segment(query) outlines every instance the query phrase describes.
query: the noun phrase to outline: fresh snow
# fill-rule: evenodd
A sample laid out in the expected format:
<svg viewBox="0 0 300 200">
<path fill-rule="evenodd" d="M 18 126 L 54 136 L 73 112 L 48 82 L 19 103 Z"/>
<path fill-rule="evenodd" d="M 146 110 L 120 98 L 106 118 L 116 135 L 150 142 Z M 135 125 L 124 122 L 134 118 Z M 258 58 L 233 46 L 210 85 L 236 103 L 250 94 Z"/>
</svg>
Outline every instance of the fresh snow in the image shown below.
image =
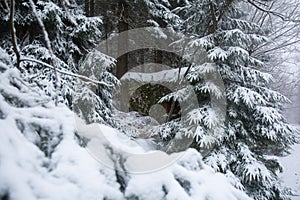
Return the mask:
<svg viewBox="0 0 300 200">
<path fill-rule="evenodd" d="M 19 131 L 12 117 L 10 119 L 0 121 L 1 128 L 0 163 L 0 194 L 5 194 L 7 191 L 12 199 L 96 199 L 107 197 L 114 199 L 123 199 L 124 197 L 119 190 L 119 186 L 116 182 L 114 169 L 104 166 L 99 162 L 85 149 L 79 146 L 74 139 L 73 130 L 79 124 L 74 122 L 74 115 L 64 107 L 54 108 L 49 109 L 58 123 L 62 121 L 63 125 L 64 138 L 57 147 L 51 158 L 46 158 L 42 152 Z M 207 199 L 208 197 L 215 200 L 222 199 L 226 200 L 243 199 L 250 199 L 242 192 L 236 189 L 228 183 L 225 177 L 219 173 L 216 174 L 205 165 L 201 164 L 201 156 L 194 150 L 188 150 L 182 158 L 177 161 L 177 163 L 163 169 L 151 173 L 135 174 L 130 175 L 125 195 L 128 196 L 138 196 L 144 199 L 180 199 Z M 124 135 L 120 138 L 115 136 L 108 138 L 110 134 L 121 134 L 120 132 L 104 125 L 91 124 L 85 127 L 98 126 L 99 131 L 105 133 L 105 137 L 123 150 L 126 151 L 142 152 L 143 150 L 135 143 Z M 181 186 L 179 180 L 189 183 L 186 187 L 190 187 L 188 192 Z M 152 158 L 159 159 L 159 155 Z M 165 188 L 167 194 L 161 189 Z"/>
<path fill-rule="evenodd" d="M 296 144 L 298 145 L 294 145 L 292 148 L 291 154 L 285 157 L 279 159 L 283 167 L 283 172 L 281 176 L 281 178 L 287 187 L 290 187 L 293 191 L 295 196 L 292 196 L 292 199 L 295 200 L 300 200 L 300 153 L 300 144 Z"/>
<path fill-rule="evenodd" d="M 165 69 L 158 72 L 149 72 L 151 73 L 137 72 L 131 71 L 126 73 L 122 78 L 121 81 L 130 80 L 139 81 L 137 82 L 156 83 L 171 82 L 175 82 L 178 80 L 178 76 L 179 70 L 177 69 Z M 185 67 L 181 69 L 180 78 L 182 78 L 187 69 L 187 67 Z M 166 68 L 165 66 L 156 64 L 157 65 L 162 68 Z"/>
<path fill-rule="evenodd" d="M 201 155 L 196 150 L 190 149 L 184 152 L 170 155 L 160 151 L 147 150 L 138 142 L 115 129 L 102 124 L 86 124 L 64 105 L 61 104 L 57 106 L 37 88 L 31 86 L 23 80 L 18 70 L 12 68 L 2 50 L 0 56 L 0 163 L 0 197 L 8 197 L 15 200 L 33 200 L 37 199 L 50 200 L 60 200 L 127 199 L 138 197 L 145 200 L 162 199 L 173 200 L 177 199 L 218 200 L 247 200 L 251 199 L 242 191 L 237 189 L 229 183 L 226 177 L 220 173 L 216 173 L 209 167 L 203 163 Z M 147 173 L 140 171 L 140 173 L 129 173 L 132 169 L 137 170 L 150 164 L 160 164 L 160 168 Z M 163 165 L 159 160 L 164 161 L 170 160 Z M 125 158 L 124 163 L 119 158 Z M 146 159 L 148 163 L 142 162 Z M 149 160 L 146 155 L 150 155 Z"/>
</svg>

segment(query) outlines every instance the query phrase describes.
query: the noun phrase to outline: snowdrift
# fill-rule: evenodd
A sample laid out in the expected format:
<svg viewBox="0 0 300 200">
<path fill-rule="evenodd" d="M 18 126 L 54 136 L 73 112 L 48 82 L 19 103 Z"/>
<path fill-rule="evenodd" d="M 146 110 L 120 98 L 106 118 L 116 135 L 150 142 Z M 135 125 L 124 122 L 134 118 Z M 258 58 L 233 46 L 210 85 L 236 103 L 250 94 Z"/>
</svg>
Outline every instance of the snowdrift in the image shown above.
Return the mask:
<svg viewBox="0 0 300 200">
<path fill-rule="evenodd" d="M 192 149 L 188 150 L 171 164 L 162 169 L 146 173 L 129 173 L 128 169 L 135 166 L 136 160 L 132 160 L 122 167 L 119 159 L 123 152 L 147 153 L 146 148 L 114 129 L 104 125 L 93 124 L 87 125 L 77 119 L 76 115 L 64 105 L 54 106 L 53 100 L 46 96 L 36 87 L 31 86 L 23 80 L 18 70 L 13 68 L 10 63 L 10 59 L 0 48 L 0 172 L 0 199 L 30 200 L 40 199 L 65 200 L 120 199 L 131 199 L 156 200 L 161 199 L 176 200 L 202 199 L 221 200 L 246 200 L 251 199 L 243 192 L 236 189 L 227 181 L 225 176 L 212 170 L 202 162 L 201 154 Z M 156 151 L 156 158 L 167 158 L 171 155 Z M 119 147 L 122 151 L 109 151 L 111 143 Z M 98 135 L 91 131 L 91 127 L 97 127 L 98 132 L 103 134 Z M 93 154 L 92 147 L 96 147 L 103 151 L 98 151 L 97 155 Z M 98 154 L 102 156 L 104 163 L 99 162 L 96 158 Z M 112 165 L 108 166 L 104 164 L 111 163 Z"/>
</svg>

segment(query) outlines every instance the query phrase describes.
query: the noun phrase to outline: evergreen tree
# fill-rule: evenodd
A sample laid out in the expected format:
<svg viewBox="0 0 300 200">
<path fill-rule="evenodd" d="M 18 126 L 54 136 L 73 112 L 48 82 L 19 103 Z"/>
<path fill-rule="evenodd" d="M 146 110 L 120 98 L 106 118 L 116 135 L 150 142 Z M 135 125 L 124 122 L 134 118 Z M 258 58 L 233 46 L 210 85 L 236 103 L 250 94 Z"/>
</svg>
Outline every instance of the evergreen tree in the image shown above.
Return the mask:
<svg viewBox="0 0 300 200">
<path fill-rule="evenodd" d="M 176 5 L 170 0 L 168 10 L 164 7 L 155 5 L 165 12 L 170 12 L 169 16 L 177 14 L 178 24 L 174 24 L 182 32 L 191 36 L 191 40 L 187 44 L 185 57 L 189 60 L 200 55 L 197 49 L 204 49 L 210 61 L 201 65 L 189 64 L 190 68 L 186 78 L 195 89 L 199 102 L 199 108 L 188 113 L 188 120 L 194 129 L 187 127 L 181 127 L 181 133 L 190 135 L 195 138 L 194 147 L 203 153 L 205 162 L 216 170 L 225 174 L 237 188 L 244 190 L 255 199 L 288 199 L 288 190 L 280 182 L 278 175 L 282 168 L 275 156 L 279 156 L 285 154 L 291 145 L 296 141 L 293 127 L 287 123 L 282 114 L 282 105 L 289 100 L 279 93 L 270 89 L 273 79 L 271 75 L 263 72 L 264 64 L 263 55 L 253 56 L 255 47 L 267 41 L 262 30 L 257 24 L 247 21 L 246 15 L 243 11 L 243 1 L 201 0 L 203 1 L 188 1 Z M 219 110 L 214 107 L 211 99 L 217 99 L 218 104 L 226 100 L 226 117 L 223 123 Z M 176 100 L 184 99 L 188 94 L 181 90 L 165 96 L 161 101 Z M 226 91 L 222 91 L 223 86 L 213 81 L 215 74 L 220 74 Z M 179 45 L 183 46 L 185 41 L 177 41 Z M 171 127 L 176 127 L 176 123 L 170 121 Z"/>
<path fill-rule="evenodd" d="M 59 72 L 55 73 L 54 70 L 39 63 L 28 61 L 21 62 L 21 69 L 22 73 L 31 84 L 36 85 L 43 89 L 46 94 L 53 98 L 58 97 L 58 101 L 64 103 L 75 110 L 89 122 L 93 122 L 112 123 L 111 114 L 111 103 L 109 99 L 112 88 L 117 81 L 112 74 L 107 71 L 114 65 L 114 60 L 102 54 L 94 52 L 87 55 L 96 44 L 100 41 L 101 35 L 100 29 L 102 24 L 101 17 L 86 17 L 82 9 L 83 5 L 79 5 L 74 1 L 59 1 L 45 0 L 37 1 L 34 6 L 37 11 L 33 12 L 33 8 L 29 1 L 15 1 L 15 16 L 14 21 L 17 39 L 22 58 L 32 58 L 53 65 Z M 13 56 L 13 50 L 9 28 L 9 13 L 1 9 L 0 16 L 0 23 L 4 28 L 0 35 L 1 41 L 1 45 Z M 108 84 L 99 85 L 86 82 L 81 79 L 68 74 L 73 74 L 82 73 L 86 76 L 98 81 L 106 82 Z M 53 59 L 47 44 L 47 40 L 37 18 L 41 20 L 45 27 L 53 53 Z M 89 71 L 83 69 L 83 65 L 89 68 Z M 88 59 L 93 59 L 91 64 Z M 17 62 L 16 57 L 13 62 Z M 86 63 L 90 63 L 89 67 Z"/>
<path fill-rule="evenodd" d="M 243 2 L 239 0 L 165 1 L 148 0 L 144 2 L 149 8 L 149 23 L 155 26 L 167 27 L 172 30 L 178 31 L 191 36 L 191 40 L 186 45 L 186 54 L 182 57 L 187 60 L 179 61 L 177 67 L 185 67 L 188 71 L 185 77 L 194 88 L 199 102 L 199 108 L 193 110 L 188 113 L 187 124 L 191 126 L 182 127 L 177 118 L 159 127 L 158 132 L 165 141 L 183 134 L 194 137 L 193 147 L 199 150 L 204 155 L 204 161 L 217 171 L 224 173 L 237 188 L 243 190 L 256 199 L 284 199 L 288 198 L 287 192 L 278 179 L 278 171 L 282 170 L 275 156 L 283 155 L 294 142 L 293 127 L 287 123 L 282 115 L 282 104 L 288 101 L 284 96 L 270 89 L 272 78 L 269 74 L 261 72 L 264 66 L 265 55 L 254 56 L 254 47 L 268 40 L 258 25 L 247 21 L 241 8 Z M 111 116 L 111 88 L 119 81 L 108 71 L 115 64 L 114 60 L 98 52 L 90 52 L 89 48 L 93 47 L 101 37 L 101 29 L 102 20 L 98 17 L 85 17 L 81 7 L 74 1 L 66 1 L 42 0 L 35 2 L 34 7 L 37 12 L 32 12 L 32 5 L 26 0 L 16 1 L 15 26 L 22 58 L 32 58 L 55 66 L 59 72 L 54 73 L 52 68 L 47 67 L 39 62 L 22 61 L 20 67 L 24 81 L 28 82 L 30 87 L 38 87 L 53 100 L 58 95 L 58 100 L 72 108 L 88 122 L 113 123 Z M 173 179 L 181 173 L 175 171 L 170 174 L 172 184 L 166 184 L 161 181 L 158 195 L 161 199 L 172 195 L 171 185 L 177 185 L 185 196 L 191 196 L 189 182 L 182 177 Z M 61 132 L 57 130 L 55 135 L 40 129 L 41 139 L 47 141 L 36 144 L 49 158 L 63 138 Z M 9 32 L 9 11 L 3 6 L 0 15 L 0 24 L 4 28 L 0 35 L 1 40 L 0 45 L 12 56 L 14 51 Z M 179 87 L 180 90 L 174 92 L 161 99 L 161 101 L 188 101 L 188 94 L 185 89 Z M 143 195 L 144 190 L 136 191 L 133 183 L 118 182 L 125 187 L 130 186 L 125 196 L 129 198 L 138 198 Z M 197 65 L 185 61 L 202 56 L 196 49 L 204 49 L 210 61 Z M 220 103 L 226 100 L 226 115 L 223 122 L 211 99 L 216 99 Z M 200 161 L 189 167 L 194 154 L 200 157 L 197 153 L 192 153 L 183 165 L 191 170 L 198 169 Z M 42 20 L 51 42 L 51 51 L 47 46 L 47 41 L 37 18 Z M 220 74 L 226 91 L 215 82 L 211 81 L 207 77 L 215 78 L 215 74 Z M 99 86 L 91 82 L 85 82 L 75 74 L 82 73 L 85 77 L 102 82 Z M 24 107 L 21 101 L 17 102 L 8 96 L 5 100 L 16 107 Z M 5 81 L 11 86 L 21 90 L 14 82 Z M 198 180 L 193 182 L 195 192 L 199 187 Z M 5 112 L 0 109 L 0 119 L 5 118 Z M 53 143 L 48 143 L 51 137 L 59 138 Z M 183 45 L 184 41 L 177 41 L 176 45 Z M 14 57 L 14 65 L 19 61 Z M 6 71 L 7 65 L 0 71 Z M 23 129 L 20 123 L 18 129 Z"/>
</svg>

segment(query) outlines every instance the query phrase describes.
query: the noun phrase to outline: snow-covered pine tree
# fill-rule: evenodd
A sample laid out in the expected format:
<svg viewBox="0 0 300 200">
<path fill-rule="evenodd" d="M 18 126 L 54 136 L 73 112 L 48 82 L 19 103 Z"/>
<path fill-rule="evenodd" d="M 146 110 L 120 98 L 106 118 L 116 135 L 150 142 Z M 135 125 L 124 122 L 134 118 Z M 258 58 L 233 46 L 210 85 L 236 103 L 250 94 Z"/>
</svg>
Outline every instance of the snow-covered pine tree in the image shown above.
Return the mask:
<svg viewBox="0 0 300 200">
<path fill-rule="evenodd" d="M 151 25 L 155 27 L 169 28 L 173 30 L 177 30 L 179 28 L 180 24 L 179 22 L 180 20 L 179 16 L 174 13 L 170 10 L 175 7 L 180 3 L 175 1 L 173 2 L 167 0 L 163 1 L 153 0 L 143 0 L 148 7 L 149 11 L 149 18 L 147 22 Z"/>
<path fill-rule="evenodd" d="M 213 147 L 205 157 L 205 161 L 211 165 L 215 170 L 225 173 L 238 188 L 244 189 L 256 199 L 285 199 L 285 193 L 278 180 L 276 172 L 280 167 L 277 161 L 269 155 L 278 155 L 287 149 L 294 139 L 291 134 L 291 128 L 284 120 L 280 112 L 282 102 L 286 101 L 285 97 L 269 89 L 271 79 L 269 75 L 260 72 L 257 68 L 263 67 L 263 63 L 252 56 L 252 49 L 256 44 L 264 42 L 265 38 L 261 36 L 260 29 L 254 24 L 245 21 L 239 5 L 240 1 L 203 0 L 205 1 L 185 1 L 185 6 L 177 9 L 178 15 L 184 22 L 177 21 L 176 27 L 182 25 L 182 31 L 193 35 L 193 39 L 189 44 L 191 49 L 198 47 L 204 48 L 217 67 L 213 69 L 210 64 L 192 67 L 187 77 L 190 82 L 194 85 L 199 97 L 217 94 L 218 86 L 207 85 L 203 78 L 206 73 L 215 70 L 219 70 L 225 83 L 227 103 L 227 116 L 223 131 L 219 129 L 213 134 L 207 131 L 211 128 L 211 124 L 217 120 L 207 98 L 202 99 L 199 109 L 190 113 L 190 121 L 197 126 L 196 132 L 189 133 L 195 137 L 195 147 L 200 150 L 206 148 Z M 55 62 L 59 69 L 74 73 L 86 68 L 80 68 L 78 62 L 79 56 L 86 53 L 86 49 L 98 39 L 100 21 L 99 18 L 86 18 L 78 6 L 72 6 L 76 2 L 59 1 L 41 0 L 36 3 L 37 14 L 43 22 L 49 34 L 55 58 Z M 50 54 L 45 46 L 45 42 L 29 3 L 25 1 L 16 1 L 16 14 L 15 21 L 18 40 L 22 55 L 38 59 L 50 63 Z M 74 85 L 80 80 L 69 76 L 59 74 L 59 88 L 55 88 L 55 77 L 52 70 L 41 65 L 30 62 L 24 62 L 21 66 L 26 81 L 41 88 L 51 97 L 55 97 L 57 89 L 60 93 L 60 100 L 71 106 L 68 98 L 72 96 L 74 89 Z M 88 115 L 81 110 L 77 113 L 88 116 L 87 121 L 102 121 L 104 114 L 109 118 L 109 111 L 101 108 L 109 106 L 109 88 L 101 95 L 108 95 L 104 98 L 94 98 L 99 88 L 93 86 L 89 88 L 79 83 L 78 91 L 88 100 L 86 105 L 92 106 L 91 113 L 101 110 L 106 112 Z M 13 56 L 9 33 L 4 31 L 1 35 L 1 45 Z M 117 82 L 112 75 L 100 70 L 101 80 L 109 84 Z M 162 8 L 166 14 L 165 20 L 174 15 L 168 8 L 178 4 L 164 2 L 165 8 L 156 6 L 152 9 Z M 113 64 L 111 60 L 100 54 L 89 57 L 86 61 L 95 59 L 102 63 Z M 9 31 L 8 13 L 2 9 L 0 13 L 1 17 L 1 24 Z M 92 72 L 87 73 L 83 70 L 83 74 L 94 78 L 97 73 L 91 65 Z M 136 184 L 132 184 L 132 193 L 136 192 Z M 159 191 L 166 191 L 163 183 Z M 167 193 L 161 193 L 163 199 Z M 177 92 L 178 97 L 184 93 Z M 169 177 L 175 177 L 176 172 Z M 105 103 L 99 101 L 104 99 Z M 0 113 L 2 119 L 3 112 Z"/>
<path fill-rule="evenodd" d="M 93 122 L 112 123 L 110 105 L 111 107 L 110 97 L 111 89 L 108 85 L 112 86 L 116 83 L 116 79 L 107 70 L 114 65 L 114 61 L 110 58 L 99 53 L 94 60 L 94 65 L 98 64 L 98 69 L 94 69 L 87 72 L 82 70 L 84 64 L 85 68 L 94 66 L 87 66 L 87 59 L 96 54 L 95 52 L 87 55 L 95 45 L 99 42 L 101 35 L 100 29 L 102 22 L 101 17 L 86 17 L 83 11 L 83 6 L 76 3 L 78 1 L 67 1 L 43 0 L 37 1 L 34 5 L 36 11 L 34 14 L 32 6 L 28 0 L 23 1 L 15 1 L 15 16 L 14 20 L 17 38 L 21 53 L 21 57 L 35 59 L 46 63 L 55 65 L 57 70 L 69 73 L 81 73 L 95 80 L 106 82 L 107 85 L 96 85 L 90 82 L 84 82 L 84 80 L 64 73 L 57 73 L 57 79 L 54 70 L 39 63 L 28 61 L 21 62 L 21 66 L 22 74 L 31 84 L 36 85 L 43 89 L 46 94 L 53 98 L 57 96 L 59 101 L 64 103 L 75 110 L 80 114 L 85 116 L 85 119 L 89 122 Z M 0 15 L 0 23 L 4 28 L 0 35 L 1 39 L 1 46 L 6 49 L 9 54 L 13 55 L 13 48 L 9 31 L 9 13 L 1 8 Z M 37 20 L 37 16 L 41 20 L 44 25 L 49 38 L 54 58 L 51 58 L 51 53 L 47 47 L 44 34 Z M 84 98 L 84 105 L 78 102 Z M 100 72 L 95 76 L 95 70 Z M 86 113 L 87 109 L 90 112 Z M 16 57 L 14 61 L 16 64 Z"/>
<path fill-rule="evenodd" d="M 205 153 L 205 161 L 217 171 L 223 172 L 236 187 L 244 190 L 255 199 L 288 199 L 288 190 L 280 182 L 278 175 L 281 167 L 276 157 L 282 155 L 288 151 L 290 145 L 296 141 L 293 127 L 287 123 L 282 114 L 282 104 L 289 100 L 279 93 L 270 89 L 273 79 L 269 74 L 261 72 L 265 65 L 260 59 L 264 56 L 255 57 L 253 53 L 256 46 L 268 40 L 258 25 L 246 20 L 246 13 L 242 10 L 244 2 L 237 0 L 222 1 L 218 0 L 203 0 L 201 1 L 186 1 L 179 7 L 171 7 L 172 2 L 167 5 L 171 6 L 163 11 L 173 10 L 171 14 L 166 16 L 171 16 L 176 12 L 180 18 L 179 22 L 183 33 L 191 35 L 191 40 L 186 47 L 188 53 L 198 48 L 206 50 L 210 62 L 202 65 L 192 65 L 186 77 L 195 88 L 199 99 L 199 108 L 190 112 L 189 117 L 190 123 L 197 128 L 187 133 L 195 137 L 195 148 Z M 226 116 L 224 124 L 217 129 L 213 128 L 220 120 L 217 111 L 213 109 L 211 98 L 220 99 L 223 94 L 226 99 Z M 216 72 L 221 74 L 225 89 L 222 95 L 222 87 L 206 80 L 206 76 L 213 76 Z M 161 100 L 179 99 L 187 95 L 182 92 L 174 92 Z"/>
</svg>

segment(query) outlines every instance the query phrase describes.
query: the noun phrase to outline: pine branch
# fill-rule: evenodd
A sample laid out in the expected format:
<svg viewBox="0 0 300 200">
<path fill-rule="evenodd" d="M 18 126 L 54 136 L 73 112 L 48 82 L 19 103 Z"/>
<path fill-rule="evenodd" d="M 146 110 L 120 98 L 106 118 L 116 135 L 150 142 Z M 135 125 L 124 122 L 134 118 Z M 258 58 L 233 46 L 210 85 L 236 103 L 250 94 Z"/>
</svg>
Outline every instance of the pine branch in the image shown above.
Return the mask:
<svg viewBox="0 0 300 200">
<path fill-rule="evenodd" d="M 16 38 L 16 34 L 14 24 L 14 12 L 15 4 L 14 0 L 11 0 L 10 3 L 10 29 L 12 40 L 14 53 L 16 54 L 17 62 L 17 68 L 20 69 L 20 52 L 17 42 Z"/>
<path fill-rule="evenodd" d="M 110 85 L 104 82 L 91 79 L 88 77 L 81 75 L 70 72 L 65 71 L 58 69 L 56 69 L 57 72 L 63 74 L 79 78 L 88 82 L 91 82 L 96 84 L 103 85 L 109 87 L 113 87 L 113 85 Z M 26 61 L 33 62 L 43 65 L 51 69 L 55 69 L 53 68 L 55 67 L 47 63 L 43 62 L 39 60 L 34 59 L 27 57 L 21 57 L 20 62 Z"/>
</svg>

